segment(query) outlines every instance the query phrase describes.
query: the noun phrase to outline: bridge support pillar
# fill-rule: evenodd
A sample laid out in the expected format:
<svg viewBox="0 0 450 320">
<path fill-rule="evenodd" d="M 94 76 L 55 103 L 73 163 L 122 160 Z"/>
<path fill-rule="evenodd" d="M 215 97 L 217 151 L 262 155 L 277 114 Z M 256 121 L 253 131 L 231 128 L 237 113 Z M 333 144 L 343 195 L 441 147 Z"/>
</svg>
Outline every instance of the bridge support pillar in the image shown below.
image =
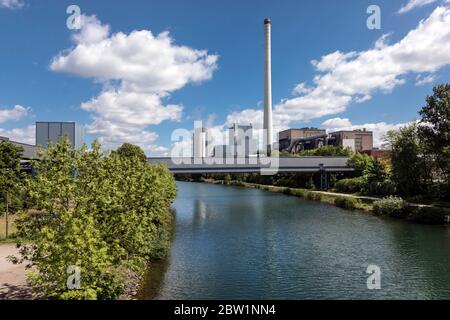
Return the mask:
<svg viewBox="0 0 450 320">
<path fill-rule="evenodd" d="M 328 190 L 329 186 L 329 176 L 322 163 L 320 166 L 320 189 L 323 190 Z"/>
</svg>

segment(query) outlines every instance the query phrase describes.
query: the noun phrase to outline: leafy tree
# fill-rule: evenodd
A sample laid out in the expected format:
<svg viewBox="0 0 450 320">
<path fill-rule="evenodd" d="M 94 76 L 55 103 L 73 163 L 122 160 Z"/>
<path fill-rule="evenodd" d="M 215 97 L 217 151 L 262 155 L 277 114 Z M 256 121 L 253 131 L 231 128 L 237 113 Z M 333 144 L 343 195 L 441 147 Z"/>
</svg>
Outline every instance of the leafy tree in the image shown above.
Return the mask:
<svg viewBox="0 0 450 320">
<path fill-rule="evenodd" d="M 116 151 L 118 155 L 125 157 L 135 157 L 139 159 L 143 162 L 146 162 L 147 160 L 145 153 L 139 146 L 128 143 L 123 143 Z"/>
<path fill-rule="evenodd" d="M 325 145 L 315 149 L 309 150 L 304 151 L 299 154 L 301 156 L 349 156 L 353 153 L 352 152 L 349 148 L 344 148 L 340 146 Z"/>
<path fill-rule="evenodd" d="M 395 183 L 400 194 L 408 196 L 413 196 L 427 192 L 427 187 L 432 181 L 431 171 L 432 167 L 430 160 L 424 152 L 424 147 L 423 142 L 419 136 L 418 126 L 413 124 L 396 131 L 392 131 L 388 132 L 387 136 L 391 149 L 392 173 L 392 178 Z"/>
<path fill-rule="evenodd" d="M 447 186 L 448 197 L 450 194 L 450 84 L 441 84 L 433 88 L 433 95 L 426 97 L 426 104 L 419 113 L 422 117 L 419 128 L 418 128 L 420 137 L 423 141 L 425 152 L 433 157 L 439 170 L 439 178 L 444 181 Z"/>
<path fill-rule="evenodd" d="M 362 153 L 353 153 L 347 163 L 350 167 L 354 168 L 358 176 L 359 175 L 363 175 L 366 171 L 370 170 L 370 168 L 373 164 L 373 158 L 366 154 Z"/>
<path fill-rule="evenodd" d="M 30 277 L 34 289 L 48 297 L 62 299 L 113 299 L 123 293 L 129 272 L 142 273 L 148 260 L 163 256 L 167 250 L 170 242 L 172 219 L 170 206 L 176 195 L 176 187 L 172 176 L 166 167 L 158 165 L 150 166 L 137 157 L 124 157 L 116 153 L 108 155 L 102 152 L 98 143 L 94 142 L 90 150 L 84 147 L 80 149 L 73 149 L 66 138 L 42 152 L 40 161 L 35 163 L 36 176 L 26 180 L 26 189 L 35 210 L 31 212 L 24 212 L 18 226 L 20 237 L 27 241 L 19 244 L 21 248 L 21 259 L 29 260 L 34 267 Z M 68 276 L 67 268 L 71 266 L 75 266 L 81 269 L 81 288 L 72 291 L 66 284 Z"/>
<path fill-rule="evenodd" d="M 13 211 L 21 205 L 21 199 L 19 195 L 21 180 L 20 156 L 24 149 L 15 145 L 7 141 L 2 141 L 0 144 L 0 198 L 1 196 L 0 205 L 0 213 L 3 213 L 5 209 L 5 204 L 6 194 L 8 194 L 8 201 Z"/>
</svg>

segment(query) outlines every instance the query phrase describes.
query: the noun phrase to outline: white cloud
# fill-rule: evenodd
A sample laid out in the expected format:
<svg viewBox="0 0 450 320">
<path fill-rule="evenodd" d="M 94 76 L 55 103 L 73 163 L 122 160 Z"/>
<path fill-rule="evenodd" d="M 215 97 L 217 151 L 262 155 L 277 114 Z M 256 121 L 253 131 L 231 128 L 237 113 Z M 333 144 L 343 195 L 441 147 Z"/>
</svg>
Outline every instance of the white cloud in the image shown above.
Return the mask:
<svg viewBox="0 0 450 320">
<path fill-rule="evenodd" d="M 29 125 L 29 126 L 22 128 L 16 128 L 8 130 L 1 128 L 0 129 L 0 135 L 8 138 L 13 141 L 25 143 L 33 145 L 35 144 L 35 125 Z"/>
<path fill-rule="evenodd" d="M 337 118 L 328 119 L 322 123 L 322 126 L 326 128 L 346 127 L 350 127 L 351 125 L 351 123 L 349 119 L 347 118 L 341 118 L 337 117 Z"/>
<path fill-rule="evenodd" d="M 325 56 L 319 61 L 312 61 L 318 72 L 314 79 L 315 87 L 311 92 L 303 96 L 283 101 L 275 107 L 275 112 L 284 116 L 289 116 L 292 121 L 312 119 L 345 111 L 348 105 L 353 102 L 367 101 L 377 91 L 390 92 L 397 86 L 402 84 L 406 81 L 401 77 L 409 73 L 430 73 L 434 72 L 450 63 L 450 8 L 438 7 L 427 19 L 420 22 L 418 26 L 397 43 L 390 45 L 380 45 L 379 40 L 376 47 L 366 51 L 358 52 L 342 53 L 338 51 Z"/>
<path fill-rule="evenodd" d="M 303 82 L 295 86 L 295 87 L 292 92 L 293 95 L 299 95 L 309 93 L 312 89 L 306 86 L 307 85 Z"/>
<path fill-rule="evenodd" d="M 23 7 L 24 3 L 22 0 L 0 0 L 0 8 L 17 9 Z"/>
<path fill-rule="evenodd" d="M 331 132 L 343 130 L 350 130 L 365 129 L 373 132 L 373 142 L 375 147 L 379 147 L 383 145 L 385 141 L 385 137 L 387 132 L 391 130 L 397 130 L 402 127 L 406 126 L 412 123 L 412 122 L 405 123 L 391 124 L 385 122 L 373 123 L 369 123 L 358 125 L 353 125 L 349 119 L 345 118 L 333 118 L 335 119 L 330 119 L 321 124 L 326 127 L 328 132 Z"/>
<path fill-rule="evenodd" d="M 20 105 L 16 105 L 11 109 L 0 109 L 0 123 L 3 123 L 9 121 L 16 121 L 20 119 L 29 115 L 30 111 L 30 109 L 22 106 Z"/>
<path fill-rule="evenodd" d="M 105 84 L 103 91 L 97 96 L 82 104 L 80 108 L 93 113 L 93 122 L 87 126 L 89 132 L 100 137 L 107 148 L 112 148 L 125 141 L 141 145 L 146 151 L 161 150 L 152 143 L 158 138 L 157 134 L 148 130 L 148 126 L 157 125 L 164 121 L 180 121 L 183 106 L 179 105 L 164 105 L 163 101 L 170 93 L 183 87 L 190 83 L 198 83 L 212 78 L 213 73 L 217 67 L 217 56 L 209 54 L 204 50 L 197 50 L 189 47 L 176 45 L 167 31 L 154 36 L 149 30 L 133 31 L 128 34 L 120 32 L 110 35 L 110 26 L 101 24 L 95 16 L 82 16 L 82 29 L 73 35 L 74 47 L 68 50 L 63 51 L 53 58 L 50 66 L 51 70 L 68 72 L 79 76 L 91 78 Z"/>
<path fill-rule="evenodd" d="M 305 95 L 283 100 L 275 106 L 273 112 L 274 120 L 286 125 L 294 121 L 306 121 L 317 118 L 342 113 L 351 103 L 359 103 L 370 100 L 376 92 L 389 93 L 396 87 L 405 83 L 404 77 L 409 74 L 432 74 L 450 63 L 450 8 L 440 6 L 435 9 L 429 17 L 421 21 L 416 28 L 412 30 L 398 42 L 391 44 L 385 43 L 389 34 L 382 36 L 376 43 L 374 47 L 365 51 L 344 53 L 339 51 L 323 56 L 320 60 L 312 60 L 317 72 L 313 80 L 315 86 Z M 242 115 L 251 113 L 247 110 L 243 110 Z"/>
<path fill-rule="evenodd" d="M 399 9 L 398 13 L 401 14 L 408 12 L 415 8 L 420 7 L 436 2 L 436 0 L 409 0 L 406 4 Z"/>
<path fill-rule="evenodd" d="M 416 78 L 416 85 L 419 86 L 420 86 L 432 83 L 437 79 L 436 75 L 432 74 L 425 76 L 418 75 Z"/>
</svg>

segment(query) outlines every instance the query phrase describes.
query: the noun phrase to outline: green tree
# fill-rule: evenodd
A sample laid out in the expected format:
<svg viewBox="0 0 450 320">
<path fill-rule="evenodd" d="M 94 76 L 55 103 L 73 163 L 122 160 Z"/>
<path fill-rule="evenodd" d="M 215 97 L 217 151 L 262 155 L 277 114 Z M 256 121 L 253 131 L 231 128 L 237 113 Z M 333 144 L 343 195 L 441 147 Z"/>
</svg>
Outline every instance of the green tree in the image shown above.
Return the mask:
<svg viewBox="0 0 450 320">
<path fill-rule="evenodd" d="M 433 95 L 426 97 L 426 104 L 419 113 L 422 118 L 418 129 L 420 137 L 423 141 L 424 148 L 426 153 L 434 158 L 438 172 L 438 179 L 443 181 L 446 185 L 447 189 L 447 196 L 450 196 L 450 84 L 443 84 L 433 87 Z"/>
<path fill-rule="evenodd" d="M 66 138 L 42 152 L 40 161 L 34 163 L 36 175 L 26 180 L 26 190 L 35 209 L 31 212 L 24 212 L 19 223 L 19 236 L 27 242 L 19 243 L 21 250 L 21 259 L 29 260 L 34 267 L 30 277 L 34 289 L 48 297 L 60 299 L 114 299 L 123 292 L 126 284 L 126 276 L 131 272 L 142 274 L 147 261 L 165 255 L 170 242 L 172 219 L 170 208 L 176 194 L 176 187 L 172 176 L 166 167 L 158 165 L 150 166 L 137 157 L 124 157 L 116 153 L 108 155 L 102 152 L 98 143 L 94 142 L 90 150 L 84 147 L 80 149 L 73 149 Z M 71 265 L 81 269 L 81 288 L 73 290 L 66 285 L 68 276 L 67 270 Z"/>
<path fill-rule="evenodd" d="M 397 131 L 391 131 L 387 133 L 387 138 L 391 149 L 392 173 L 392 178 L 395 183 L 400 194 L 407 196 L 412 196 L 425 193 L 427 192 L 427 188 L 432 182 L 431 170 L 432 166 L 430 159 L 425 155 L 423 142 L 420 138 L 417 124 L 413 124 L 408 126 L 404 127 Z"/>
<path fill-rule="evenodd" d="M 143 162 L 147 162 L 147 157 L 144 152 L 139 146 L 128 143 L 123 143 L 116 151 L 118 155 L 125 157 L 135 157 L 139 159 Z"/>
<path fill-rule="evenodd" d="M 0 144 L 0 206 L 0 211 L 1 215 L 5 211 L 6 197 L 8 194 L 8 203 L 10 204 L 10 208 L 14 211 L 20 207 L 21 203 L 20 191 L 21 179 L 21 175 L 20 156 L 23 151 L 23 148 L 15 145 L 7 141 L 2 141 Z"/>
<path fill-rule="evenodd" d="M 353 153 L 350 149 L 339 146 L 326 145 L 321 147 L 314 149 L 304 151 L 299 154 L 301 156 L 349 156 Z"/>
</svg>

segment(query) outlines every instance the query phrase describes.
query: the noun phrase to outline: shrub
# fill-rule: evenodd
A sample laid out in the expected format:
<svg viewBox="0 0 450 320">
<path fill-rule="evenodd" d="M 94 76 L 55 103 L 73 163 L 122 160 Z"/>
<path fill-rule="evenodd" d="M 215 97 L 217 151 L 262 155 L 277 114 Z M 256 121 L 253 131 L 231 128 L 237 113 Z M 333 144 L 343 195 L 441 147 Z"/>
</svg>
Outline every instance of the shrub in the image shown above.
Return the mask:
<svg viewBox="0 0 450 320">
<path fill-rule="evenodd" d="M 360 203 L 358 199 L 349 197 L 338 197 L 334 199 L 334 204 L 338 207 L 350 210 L 353 210 L 357 208 Z"/>
<path fill-rule="evenodd" d="M 390 196 L 380 200 L 373 202 L 373 210 L 375 214 L 380 215 L 385 215 L 393 217 L 403 217 L 406 212 L 407 205 L 406 201 L 399 197 L 394 196 Z"/>
<path fill-rule="evenodd" d="M 417 222 L 429 224 L 442 224 L 446 223 L 446 216 L 450 214 L 449 210 L 446 210 L 442 208 L 429 206 L 411 206 L 407 208 L 409 212 L 408 218 Z"/>
<path fill-rule="evenodd" d="M 322 195 L 318 193 L 313 192 L 309 192 L 306 194 L 306 198 L 309 200 L 317 201 L 321 201 L 322 199 Z"/>
<path fill-rule="evenodd" d="M 307 194 L 305 190 L 297 189 L 291 189 L 292 195 L 299 197 L 306 197 Z"/>
<path fill-rule="evenodd" d="M 335 188 L 338 192 L 349 193 L 354 193 L 359 192 L 363 189 L 364 185 L 364 180 L 361 176 L 356 178 L 346 179 L 342 179 L 336 182 L 335 187 Z"/>
</svg>

